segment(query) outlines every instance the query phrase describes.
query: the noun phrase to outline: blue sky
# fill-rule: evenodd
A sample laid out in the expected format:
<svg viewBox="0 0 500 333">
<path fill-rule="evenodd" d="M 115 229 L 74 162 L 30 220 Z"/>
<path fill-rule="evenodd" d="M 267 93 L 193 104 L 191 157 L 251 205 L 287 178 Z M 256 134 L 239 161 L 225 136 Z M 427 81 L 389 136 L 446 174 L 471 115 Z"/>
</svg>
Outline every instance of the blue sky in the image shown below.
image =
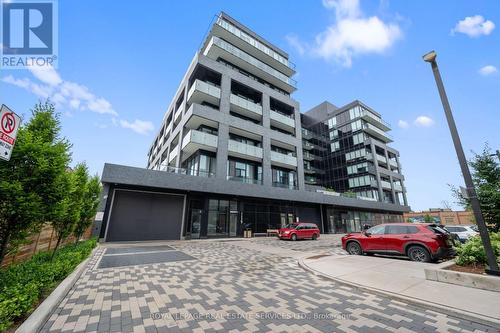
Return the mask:
<svg viewBox="0 0 500 333">
<path fill-rule="evenodd" d="M 298 90 L 293 96 L 305 111 L 325 100 L 340 106 L 358 98 L 379 112 L 393 126 L 394 147 L 400 151 L 410 204 L 414 210 L 443 206 L 442 200 L 454 204 L 447 184 L 462 184 L 461 175 L 430 67 L 420 59 L 423 54 L 433 49 L 438 52 L 438 61 L 465 150 L 470 156 L 470 150 L 480 151 L 485 141 L 494 149 L 500 149 L 500 73 L 500 3 L 496 1 L 347 1 L 166 1 L 126 2 L 61 0 L 59 4 L 59 63 L 56 71 L 0 70 L 0 100 L 25 118 L 29 117 L 29 110 L 37 100 L 50 96 L 58 102 L 58 110 L 62 113 L 63 133 L 73 144 L 73 162 L 86 161 L 93 173 L 100 173 L 105 162 L 145 167 L 147 158 L 146 153 L 165 111 L 189 63 L 204 37 L 215 14 L 223 10 L 290 54 L 290 58 L 297 66 Z"/>
</svg>

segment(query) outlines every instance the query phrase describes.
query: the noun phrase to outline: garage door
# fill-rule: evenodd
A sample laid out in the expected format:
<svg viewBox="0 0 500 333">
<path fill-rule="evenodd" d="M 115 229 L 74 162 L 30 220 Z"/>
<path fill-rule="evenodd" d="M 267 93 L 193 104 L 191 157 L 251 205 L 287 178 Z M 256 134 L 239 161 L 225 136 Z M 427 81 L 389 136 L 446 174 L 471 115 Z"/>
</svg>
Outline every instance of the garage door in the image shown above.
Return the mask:
<svg viewBox="0 0 500 333">
<path fill-rule="evenodd" d="M 180 239 L 180 235 L 182 226 L 182 217 L 184 198 L 182 195 L 163 194 L 158 193 L 115 190 L 111 212 L 109 220 L 106 241 L 132 241 L 155 240 L 171 240 Z"/>
</svg>

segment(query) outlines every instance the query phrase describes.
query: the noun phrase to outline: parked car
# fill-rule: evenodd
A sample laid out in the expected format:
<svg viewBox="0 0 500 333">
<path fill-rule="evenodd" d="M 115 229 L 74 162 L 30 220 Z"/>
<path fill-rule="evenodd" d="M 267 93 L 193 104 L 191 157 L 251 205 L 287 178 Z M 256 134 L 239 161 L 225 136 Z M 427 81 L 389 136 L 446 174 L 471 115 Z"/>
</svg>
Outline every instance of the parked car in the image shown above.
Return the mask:
<svg viewBox="0 0 500 333">
<path fill-rule="evenodd" d="M 466 225 L 454 226 L 448 225 L 444 227 L 444 228 L 451 233 L 457 236 L 458 240 L 462 243 L 464 243 L 473 237 L 479 235 L 479 234 L 475 228 L 473 228 L 477 226 L 470 225 Z"/>
<path fill-rule="evenodd" d="M 317 225 L 313 223 L 306 223 L 300 222 L 298 223 L 292 223 L 285 226 L 286 227 L 278 229 L 278 237 L 281 239 L 286 239 L 294 241 L 300 239 L 309 239 L 315 240 L 320 237 L 320 231 Z"/>
<path fill-rule="evenodd" d="M 454 255 L 453 244 L 451 234 L 437 225 L 433 224 L 407 223 L 389 223 L 374 226 L 360 233 L 351 233 L 342 237 L 342 247 L 350 254 L 356 255 L 367 254 L 380 254 L 408 256 L 412 261 L 429 262 Z"/>
</svg>

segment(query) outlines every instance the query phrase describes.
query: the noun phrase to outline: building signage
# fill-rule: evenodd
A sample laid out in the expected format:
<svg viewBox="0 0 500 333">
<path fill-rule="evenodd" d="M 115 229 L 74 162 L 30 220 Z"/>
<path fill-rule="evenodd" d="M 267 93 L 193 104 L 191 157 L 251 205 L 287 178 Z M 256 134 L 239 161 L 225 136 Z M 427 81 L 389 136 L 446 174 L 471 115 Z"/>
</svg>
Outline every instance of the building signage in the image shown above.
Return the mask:
<svg viewBox="0 0 500 333">
<path fill-rule="evenodd" d="M 12 111 L 6 106 L 2 104 L 0 111 L 0 158 L 6 160 L 10 160 L 11 154 L 14 147 L 17 133 L 20 123 L 20 117 Z"/>
</svg>

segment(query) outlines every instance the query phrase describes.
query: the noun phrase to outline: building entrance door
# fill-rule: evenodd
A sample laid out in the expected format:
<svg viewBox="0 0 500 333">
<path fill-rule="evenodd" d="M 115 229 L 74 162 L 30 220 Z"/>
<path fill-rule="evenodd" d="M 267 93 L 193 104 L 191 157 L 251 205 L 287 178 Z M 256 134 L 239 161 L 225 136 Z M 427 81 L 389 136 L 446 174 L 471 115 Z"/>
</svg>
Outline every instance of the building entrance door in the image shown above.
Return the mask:
<svg viewBox="0 0 500 333">
<path fill-rule="evenodd" d="M 229 237 L 236 237 L 237 235 L 237 228 L 239 220 L 239 212 L 237 211 L 232 211 L 230 212 L 229 227 Z"/>
</svg>

